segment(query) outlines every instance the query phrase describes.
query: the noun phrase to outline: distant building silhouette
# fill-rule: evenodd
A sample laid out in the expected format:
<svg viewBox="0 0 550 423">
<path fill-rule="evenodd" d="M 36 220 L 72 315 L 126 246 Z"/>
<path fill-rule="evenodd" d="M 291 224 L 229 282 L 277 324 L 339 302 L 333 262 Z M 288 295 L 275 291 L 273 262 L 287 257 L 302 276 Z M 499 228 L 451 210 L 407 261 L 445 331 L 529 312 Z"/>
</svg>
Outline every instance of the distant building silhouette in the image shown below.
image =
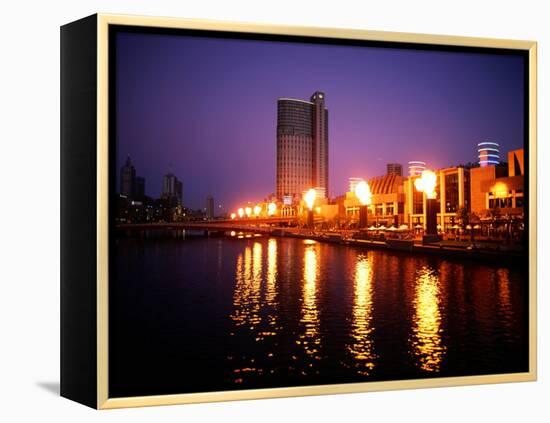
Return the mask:
<svg viewBox="0 0 550 423">
<path fill-rule="evenodd" d="M 183 194 L 182 183 L 173 173 L 167 173 L 163 179 L 163 183 L 162 198 L 168 199 L 175 205 L 183 205 Z"/>
<path fill-rule="evenodd" d="M 387 175 L 393 175 L 391 174 L 398 176 L 403 176 L 403 169 L 401 164 L 397 163 L 388 163 L 387 166 Z"/>
<path fill-rule="evenodd" d="M 129 198 L 133 198 L 135 191 L 135 184 L 136 172 L 134 167 L 129 156 L 128 156 L 125 163 L 121 168 L 120 173 L 120 194 L 127 196 Z"/>
<path fill-rule="evenodd" d="M 212 219 L 215 217 L 214 214 L 214 199 L 212 196 L 208 196 L 206 202 L 206 217 L 210 219 Z"/>
</svg>

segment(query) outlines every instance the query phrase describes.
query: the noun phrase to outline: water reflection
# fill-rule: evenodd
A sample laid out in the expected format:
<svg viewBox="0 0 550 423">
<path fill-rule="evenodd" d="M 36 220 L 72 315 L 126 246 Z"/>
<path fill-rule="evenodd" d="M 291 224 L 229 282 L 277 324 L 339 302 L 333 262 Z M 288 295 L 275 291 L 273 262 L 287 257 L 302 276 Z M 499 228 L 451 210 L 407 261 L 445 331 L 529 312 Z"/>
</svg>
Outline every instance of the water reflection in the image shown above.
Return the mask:
<svg viewBox="0 0 550 423">
<path fill-rule="evenodd" d="M 499 268 L 496 273 L 498 282 L 498 301 L 499 319 L 506 332 L 512 333 L 512 329 L 514 317 L 513 312 L 510 289 L 509 270 L 504 268 Z"/>
<path fill-rule="evenodd" d="M 319 349 L 320 345 L 319 328 L 319 312 L 317 302 L 317 285 L 319 274 L 318 251 L 318 243 L 311 241 L 305 241 L 303 275 L 302 305 L 300 322 L 303 330 L 296 343 L 302 346 L 304 350 L 311 360 L 308 360 L 307 367 L 314 368 L 315 361 L 320 359 Z M 302 374 L 308 373 L 305 369 Z"/>
<path fill-rule="evenodd" d="M 351 333 L 353 341 L 348 347 L 355 361 L 354 363 L 357 373 L 365 376 L 370 374 L 375 365 L 374 361 L 376 357 L 373 346 L 372 333 L 374 328 L 372 322 L 373 318 L 372 314 L 373 302 L 373 253 L 366 255 L 358 255 L 355 268 L 354 283 L 354 296 L 353 315 Z"/>
<path fill-rule="evenodd" d="M 421 369 L 428 372 L 438 372 L 445 354 L 447 348 L 443 345 L 441 335 L 440 284 L 439 277 L 435 270 L 425 266 L 417 271 L 415 283 L 415 297 L 413 302 L 414 312 L 411 344 L 412 352 L 416 358 L 416 365 Z"/>
</svg>

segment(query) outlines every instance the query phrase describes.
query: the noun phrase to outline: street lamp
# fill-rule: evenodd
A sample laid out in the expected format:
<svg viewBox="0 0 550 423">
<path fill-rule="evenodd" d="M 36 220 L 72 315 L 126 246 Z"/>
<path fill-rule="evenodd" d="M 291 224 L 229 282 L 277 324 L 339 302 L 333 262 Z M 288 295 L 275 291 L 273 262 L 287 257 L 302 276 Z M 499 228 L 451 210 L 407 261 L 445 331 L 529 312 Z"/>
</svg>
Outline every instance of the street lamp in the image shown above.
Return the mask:
<svg viewBox="0 0 550 423">
<path fill-rule="evenodd" d="M 355 188 L 355 195 L 359 200 L 361 204 L 359 211 L 359 227 L 362 228 L 368 227 L 368 207 L 372 201 L 372 194 L 368 183 L 364 181 L 360 181 Z"/>
<path fill-rule="evenodd" d="M 314 218 L 313 209 L 316 197 L 316 190 L 312 188 L 313 189 L 309 189 L 304 195 L 303 198 L 308 208 L 307 223 L 307 227 L 309 228 L 313 228 L 314 226 Z"/>
<path fill-rule="evenodd" d="M 426 196 L 426 233 L 423 238 L 423 243 L 435 242 L 440 240 L 437 231 L 437 205 L 435 188 L 437 183 L 437 176 L 433 171 L 425 170 L 422 173 L 420 178 L 416 179 L 414 185 L 417 190 L 423 192 Z"/>
</svg>

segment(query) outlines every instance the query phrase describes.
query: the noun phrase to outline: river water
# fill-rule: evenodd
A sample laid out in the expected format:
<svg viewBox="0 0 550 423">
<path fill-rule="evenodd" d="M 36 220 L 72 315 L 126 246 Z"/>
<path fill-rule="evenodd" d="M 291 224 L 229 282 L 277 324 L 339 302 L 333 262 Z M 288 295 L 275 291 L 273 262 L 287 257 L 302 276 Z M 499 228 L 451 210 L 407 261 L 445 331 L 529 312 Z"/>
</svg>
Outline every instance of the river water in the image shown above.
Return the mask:
<svg viewBox="0 0 550 423">
<path fill-rule="evenodd" d="M 519 372 L 528 370 L 527 273 L 520 267 L 451 260 L 405 253 L 381 251 L 289 238 L 254 237 L 250 238 L 223 237 L 183 239 L 119 239 L 114 243 L 111 266 L 110 295 L 110 364 L 109 387 L 111 397 L 371 381 Z"/>
</svg>

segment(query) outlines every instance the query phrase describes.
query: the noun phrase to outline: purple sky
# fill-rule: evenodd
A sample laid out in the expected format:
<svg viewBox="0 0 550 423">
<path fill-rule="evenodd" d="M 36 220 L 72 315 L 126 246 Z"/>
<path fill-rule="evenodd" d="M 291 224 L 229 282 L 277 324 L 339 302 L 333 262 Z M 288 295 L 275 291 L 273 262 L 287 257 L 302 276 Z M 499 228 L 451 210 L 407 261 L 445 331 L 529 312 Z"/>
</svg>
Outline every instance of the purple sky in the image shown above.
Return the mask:
<svg viewBox="0 0 550 423">
<path fill-rule="evenodd" d="M 117 95 L 117 172 L 127 155 L 131 156 L 138 175 L 146 177 L 146 193 L 154 198 L 160 195 L 163 175 L 170 170 L 182 180 L 185 206 L 202 209 L 210 193 L 225 210 L 232 210 L 248 201 L 258 201 L 275 191 L 276 129 L 277 97 L 307 99 L 316 90 L 324 91 L 329 112 L 329 172 L 331 196 L 345 193 L 349 176 L 370 177 L 384 174 L 386 162 L 401 162 L 405 170 L 408 160 L 424 160 L 434 169 L 477 160 L 477 142 L 488 140 L 500 142 L 502 160 L 506 151 L 523 147 L 523 58 L 515 56 L 242 40 L 217 39 L 174 35 L 118 33 L 116 37 Z"/>
</svg>

